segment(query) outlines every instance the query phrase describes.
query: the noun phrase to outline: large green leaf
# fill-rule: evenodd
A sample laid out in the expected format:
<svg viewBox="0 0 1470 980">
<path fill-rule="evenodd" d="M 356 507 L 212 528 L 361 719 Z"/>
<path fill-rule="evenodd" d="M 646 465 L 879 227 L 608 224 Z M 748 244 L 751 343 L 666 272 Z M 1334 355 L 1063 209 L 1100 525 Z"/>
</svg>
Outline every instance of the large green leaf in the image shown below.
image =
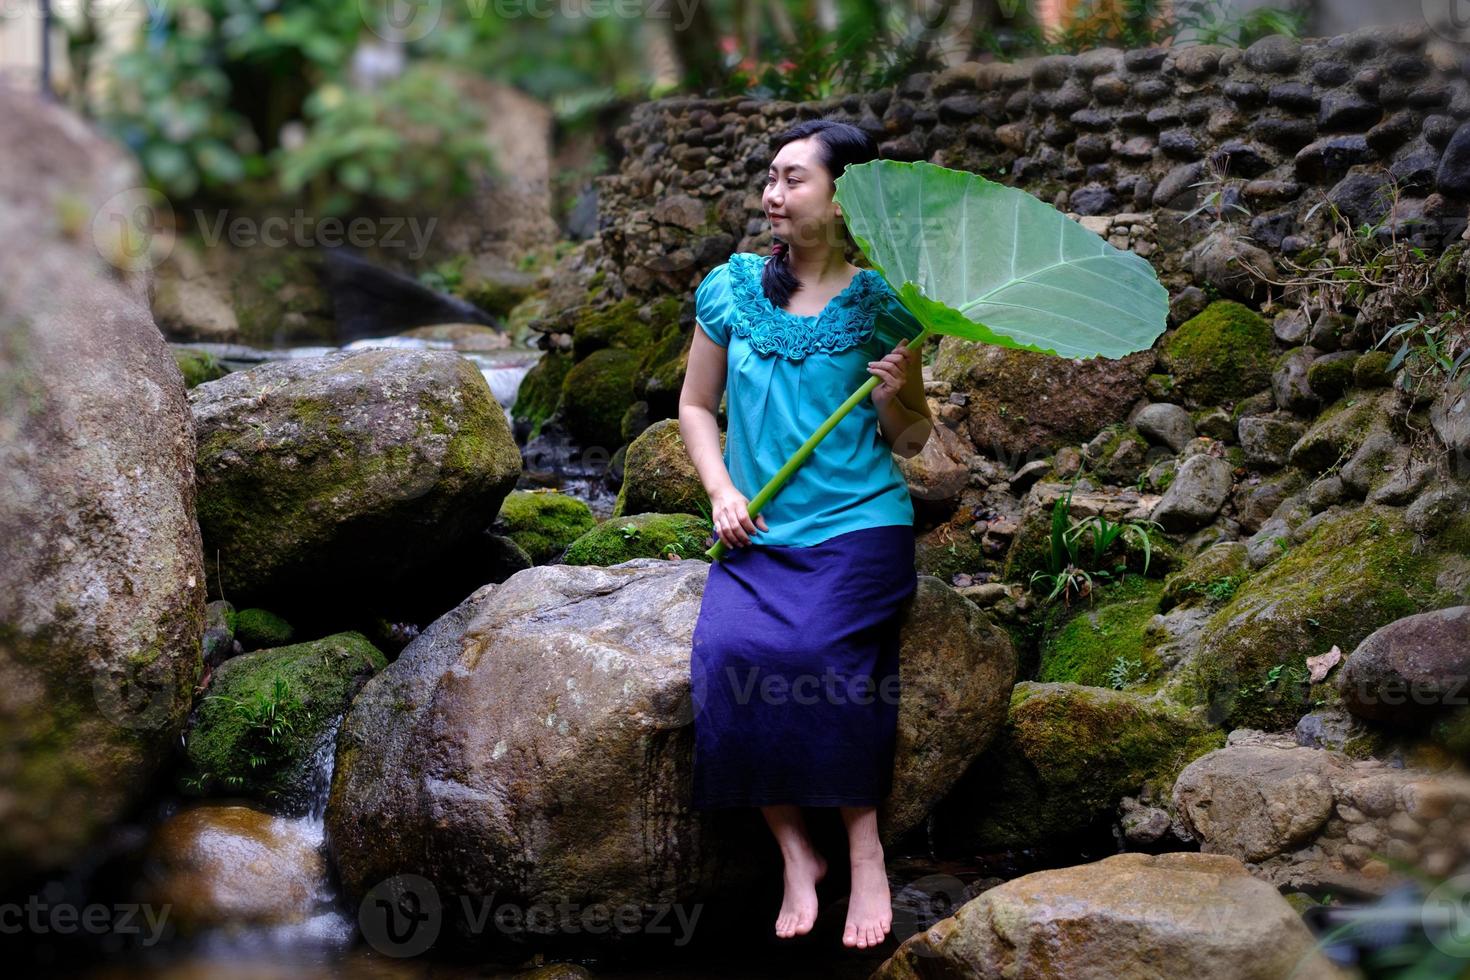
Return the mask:
<svg viewBox="0 0 1470 980">
<path fill-rule="evenodd" d="M 1118 357 L 1150 347 L 1166 327 L 1168 296 L 1150 264 L 1143 257 L 1117 248 L 1033 195 L 971 173 L 925 163 L 879 160 L 848 166 L 834 186 L 846 227 L 871 264 L 890 284 L 903 304 L 930 332 L 1073 358 Z"/>
</svg>

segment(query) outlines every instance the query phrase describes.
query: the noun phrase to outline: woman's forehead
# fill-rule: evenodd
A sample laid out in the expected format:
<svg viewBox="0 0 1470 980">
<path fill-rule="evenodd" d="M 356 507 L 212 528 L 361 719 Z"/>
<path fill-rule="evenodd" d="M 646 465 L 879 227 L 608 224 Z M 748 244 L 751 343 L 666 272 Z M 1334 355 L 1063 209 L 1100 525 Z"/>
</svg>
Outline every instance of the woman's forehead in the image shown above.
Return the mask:
<svg viewBox="0 0 1470 980">
<path fill-rule="evenodd" d="M 810 137 L 786 143 L 772 160 L 771 168 L 779 170 L 804 168 L 809 171 L 819 170 L 821 166 L 814 141 Z"/>
</svg>

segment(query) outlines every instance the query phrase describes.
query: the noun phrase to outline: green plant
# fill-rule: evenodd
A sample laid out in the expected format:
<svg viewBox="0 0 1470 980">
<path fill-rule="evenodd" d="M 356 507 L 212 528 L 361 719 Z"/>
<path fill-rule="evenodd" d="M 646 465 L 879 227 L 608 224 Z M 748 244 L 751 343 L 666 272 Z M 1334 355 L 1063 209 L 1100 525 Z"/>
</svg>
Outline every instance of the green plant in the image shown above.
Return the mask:
<svg viewBox="0 0 1470 980">
<path fill-rule="evenodd" d="M 1398 348 L 1386 368 L 1391 374 L 1403 365 L 1415 395 L 1422 390 L 1426 382 L 1447 386 L 1457 383 L 1462 387 L 1470 383 L 1470 371 L 1464 371 L 1470 360 L 1470 321 L 1460 309 L 1448 309 L 1431 316 L 1421 312 L 1387 330 L 1374 345 L 1375 350 L 1398 342 Z"/>
<path fill-rule="evenodd" d="M 1146 679 L 1146 672 L 1140 659 L 1119 655 L 1112 663 L 1108 669 L 1107 674 L 1109 685 L 1115 690 L 1122 690 L 1130 685 Z"/>
<path fill-rule="evenodd" d="M 1234 596 L 1240 585 L 1247 576 L 1243 574 L 1223 576 L 1204 583 L 1192 582 L 1182 588 L 1182 592 L 1202 595 L 1211 602 L 1217 604 L 1223 604 L 1229 602 Z"/>
<path fill-rule="evenodd" d="M 245 737 L 242 742 L 248 755 L 248 765 L 252 770 L 270 767 L 277 760 L 294 732 L 294 724 L 290 718 L 302 712 L 302 706 L 285 679 L 278 675 L 273 678 L 271 691 L 257 691 L 246 698 L 233 698 L 226 695 L 210 695 L 205 699 L 225 702 L 245 725 Z M 226 777 L 225 782 L 235 786 L 244 780 Z"/>
</svg>

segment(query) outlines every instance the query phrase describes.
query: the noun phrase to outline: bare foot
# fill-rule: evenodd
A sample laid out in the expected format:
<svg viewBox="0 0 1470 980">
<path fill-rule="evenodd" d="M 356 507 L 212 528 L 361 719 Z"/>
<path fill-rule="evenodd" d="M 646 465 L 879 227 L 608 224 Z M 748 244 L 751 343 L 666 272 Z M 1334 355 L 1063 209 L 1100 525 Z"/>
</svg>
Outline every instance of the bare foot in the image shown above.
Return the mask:
<svg viewBox="0 0 1470 980">
<path fill-rule="evenodd" d="M 815 886 L 827 873 L 827 863 L 820 853 L 809 848 L 805 853 L 786 859 L 783 875 L 784 885 L 783 901 L 775 926 L 776 935 L 782 939 L 810 932 L 817 915 L 818 903 Z"/>
<path fill-rule="evenodd" d="M 852 947 L 864 948 L 881 944 L 891 929 L 892 910 L 882 848 L 874 844 L 873 850 L 853 854 L 851 859 L 852 885 L 847 917 L 843 935 L 843 945 Z"/>
</svg>

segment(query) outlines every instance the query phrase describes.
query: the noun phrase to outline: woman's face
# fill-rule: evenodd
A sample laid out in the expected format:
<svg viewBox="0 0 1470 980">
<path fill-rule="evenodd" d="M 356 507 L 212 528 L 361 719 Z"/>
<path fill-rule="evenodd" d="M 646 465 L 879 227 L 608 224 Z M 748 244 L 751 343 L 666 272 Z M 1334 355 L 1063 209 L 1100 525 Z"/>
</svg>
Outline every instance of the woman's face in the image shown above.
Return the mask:
<svg viewBox="0 0 1470 980">
<path fill-rule="evenodd" d="M 763 208 L 771 222 L 773 234 L 788 243 L 799 246 L 837 239 L 833 234 L 841 207 L 833 202 L 834 183 L 820 161 L 816 139 L 808 137 L 785 144 L 771 161 L 763 194 Z"/>
</svg>

